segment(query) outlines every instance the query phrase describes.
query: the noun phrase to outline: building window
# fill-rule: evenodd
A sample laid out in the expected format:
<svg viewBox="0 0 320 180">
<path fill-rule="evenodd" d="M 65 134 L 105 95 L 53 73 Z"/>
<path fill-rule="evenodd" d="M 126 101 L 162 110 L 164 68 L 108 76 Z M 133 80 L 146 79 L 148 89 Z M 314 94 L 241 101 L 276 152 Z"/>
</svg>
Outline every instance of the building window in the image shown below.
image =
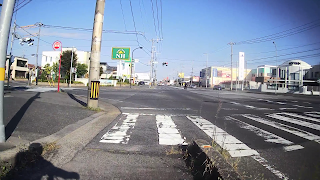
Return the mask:
<svg viewBox="0 0 320 180">
<path fill-rule="evenodd" d="M 313 72 L 311 72 L 311 78 L 313 78 Z"/>
<path fill-rule="evenodd" d="M 320 73 L 319 75 L 319 72 L 315 72 L 315 78 L 319 77 Z"/>
<path fill-rule="evenodd" d="M 52 62 L 52 57 L 50 57 L 50 62 Z"/>
</svg>

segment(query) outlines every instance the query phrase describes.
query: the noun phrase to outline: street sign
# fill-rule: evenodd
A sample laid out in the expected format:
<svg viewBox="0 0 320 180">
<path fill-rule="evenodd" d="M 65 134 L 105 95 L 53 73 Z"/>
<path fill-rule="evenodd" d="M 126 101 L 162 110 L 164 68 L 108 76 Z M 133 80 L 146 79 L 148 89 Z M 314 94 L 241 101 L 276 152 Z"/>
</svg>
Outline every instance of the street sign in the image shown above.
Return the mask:
<svg viewBox="0 0 320 180">
<path fill-rule="evenodd" d="M 52 46 L 53 46 L 53 49 L 56 50 L 60 48 L 61 46 L 61 42 L 59 41 L 55 41 Z"/>
<path fill-rule="evenodd" d="M 115 60 L 130 60 L 130 48 L 120 47 L 113 47 L 112 50 L 112 59 Z"/>
</svg>

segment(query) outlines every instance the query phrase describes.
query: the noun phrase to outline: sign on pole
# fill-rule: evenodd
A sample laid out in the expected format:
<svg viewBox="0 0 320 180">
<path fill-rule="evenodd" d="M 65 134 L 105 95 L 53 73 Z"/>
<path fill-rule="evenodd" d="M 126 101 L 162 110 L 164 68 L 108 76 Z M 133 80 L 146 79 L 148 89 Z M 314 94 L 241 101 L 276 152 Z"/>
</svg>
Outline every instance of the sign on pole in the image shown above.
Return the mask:
<svg viewBox="0 0 320 180">
<path fill-rule="evenodd" d="M 124 47 L 112 47 L 112 59 L 115 60 L 130 60 L 130 48 Z"/>
<path fill-rule="evenodd" d="M 53 44 L 53 49 L 56 50 L 60 48 L 61 46 L 61 42 L 59 41 L 55 41 Z"/>
</svg>

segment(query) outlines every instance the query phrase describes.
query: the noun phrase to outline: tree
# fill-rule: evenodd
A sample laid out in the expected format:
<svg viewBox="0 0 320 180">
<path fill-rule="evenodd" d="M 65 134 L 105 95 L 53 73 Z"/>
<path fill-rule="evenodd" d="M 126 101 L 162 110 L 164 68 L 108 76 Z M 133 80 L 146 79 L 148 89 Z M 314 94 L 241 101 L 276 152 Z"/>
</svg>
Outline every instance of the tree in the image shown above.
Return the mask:
<svg viewBox="0 0 320 180">
<path fill-rule="evenodd" d="M 51 68 L 50 64 L 46 64 L 44 67 L 43 73 L 45 77 L 46 75 L 47 79 L 48 81 L 50 78 L 50 77 L 52 70 L 52 66 Z"/>
<path fill-rule="evenodd" d="M 100 77 L 103 73 L 103 69 L 104 68 L 100 67 L 100 75 L 99 75 Z"/>
<path fill-rule="evenodd" d="M 77 69 L 77 73 L 76 71 L 77 77 L 82 77 L 88 72 L 87 68 L 89 67 L 85 64 L 77 63 L 77 67 L 76 65 Z"/>
<path fill-rule="evenodd" d="M 53 79 L 55 80 L 58 75 L 59 69 L 59 65 L 56 61 L 54 64 L 53 62 L 52 69 L 52 70 L 54 73 Z"/>
<path fill-rule="evenodd" d="M 66 50 L 68 51 L 63 51 L 61 58 L 61 74 L 63 74 L 65 76 L 69 77 L 70 73 L 71 61 L 72 51 L 70 50 Z M 73 54 L 73 66 L 76 65 L 77 59 L 78 58 L 76 53 L 74 51 Z"/>
</svg>

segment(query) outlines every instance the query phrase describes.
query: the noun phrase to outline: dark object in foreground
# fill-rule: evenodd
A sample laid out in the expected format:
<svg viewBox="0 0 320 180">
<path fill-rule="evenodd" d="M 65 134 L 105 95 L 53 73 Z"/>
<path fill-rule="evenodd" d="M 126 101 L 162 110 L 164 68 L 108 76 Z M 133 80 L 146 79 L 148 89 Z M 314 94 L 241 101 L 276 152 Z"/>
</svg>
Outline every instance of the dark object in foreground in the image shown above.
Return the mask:
<svg viewBox="0 0 320 180">
<path fill-rule="evenodd" d="M 218 170 L 207 156 L 196 143 L 193 142 L 193 143 L 187 146 L 181 146 L 182 151 L 184 152 L 184 156 L 183 157 L 188 168 L 190 168 L 195 180 L 224 180 L 218 171 Z"/>
</svg>

